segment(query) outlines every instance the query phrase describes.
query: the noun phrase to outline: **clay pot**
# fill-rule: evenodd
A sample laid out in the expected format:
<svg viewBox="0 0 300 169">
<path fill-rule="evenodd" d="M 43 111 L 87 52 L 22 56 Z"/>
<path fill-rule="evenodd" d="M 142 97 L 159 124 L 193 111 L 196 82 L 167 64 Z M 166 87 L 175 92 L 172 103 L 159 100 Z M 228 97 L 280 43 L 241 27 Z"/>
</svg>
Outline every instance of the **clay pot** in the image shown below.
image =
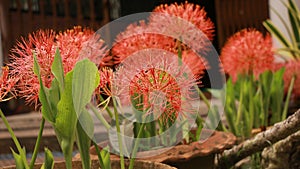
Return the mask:
<svg viewBox="0 0 300 169">
<path fill-rule="evenodd" d="M 222 152 L 226 149 L 231 148 L 236 142 L 236 137 L 231 133 L 222 132 L 218 131 L 207 130 L 203 130 L 204 134 L 211 134 L 211 136 L 202 142 L 195 142 L 188 144 L 183 144 L 177 145 L 166 151 L 156 150 L 141 152 L 143 156 L 147 156 L 147 154 L 153 154 L 153 151 L 160 151 L 163 153 L 154 153 L 160 155 L 153 156 L 146 158 L 142 158 L 141 160 L 156 162 L 167 164 L 175 167 L 179 169 L 199 169 L 199 167 L 203 168 L 208 169 L 214 168 L 214 163 L 215 155 Z M 91 158 L 97 158 L 96 152 L 94 146 L 90 150 Z M 112 154 L 111 157 L 113 159 L 118 159 L 118 156 Z"/>
<path fill-rule="evenodd" d="M 168 166 L 168 165 L 156 162 L 146 161 L 137 161 L 139 160 L 135 161 L 134 168 L 141 169 L 177 169 L 174 167 Z M 74 160 L 72 164 L 72 168 L 75 169 L 82 169 L 82 164 L 80 160 Z M 111 164 L 112 169 L 121 169 L 119 160 L 113 160 L 112 159 Z M 65 162 L 63 161 L 59 161 L 61 162 L 55 162 L 54 169 L 64 169 L 65 167 Z M 92 161 L 92 169 L 99 169 L 99 164 L 98 160 L 94 159 Z M 34 169 L 41 169 L 39 168 L 43 165 L 41 164 L 36 164 L 34 167 Z M 15 166 L 4 167 L 3 169 L 16 169 Z M 129 163 L 129 162 L 127 159 L 125 162 L 125 166 L 128 167 Z"/>
</svg>

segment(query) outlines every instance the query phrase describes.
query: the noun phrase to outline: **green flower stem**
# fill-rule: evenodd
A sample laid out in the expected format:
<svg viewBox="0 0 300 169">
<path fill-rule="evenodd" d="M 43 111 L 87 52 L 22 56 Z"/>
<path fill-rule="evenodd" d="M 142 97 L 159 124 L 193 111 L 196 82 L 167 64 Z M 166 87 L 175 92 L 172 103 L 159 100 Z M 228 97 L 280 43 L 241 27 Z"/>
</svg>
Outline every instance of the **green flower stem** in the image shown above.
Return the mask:
<svg viewBox="0 0 300 169">
<path fill-rule="evenodd" d="M 282 116 L 281 118 L 283 118 L 280 120 L 285 120 L 287 116 L 288 107 L 289 103 L 289 98 L 290 100 L 291 95 L 294 85 L 295 80 L 295 76 L 293 76 L 291 80 L 290 85 L 288 91 L 288 92 L 285 103 Z"/>
<path fill-rule="evenodd" d="M 133 149 L 131 158 L 130 159 L 129 169 L 133 169 L 135 158 L 137 153 L 138 147 L 140 140 L 141 134 L 142 136 L 142 131 L 145 131 L 143 130 L 145 126 L 145 120 L 144 120 L 139 128 L 139 131 L 135 141 Z M 146 117 L 145 119 L 147 119 Z"/>
<path fill-rule="evenodd" d="M 211 106 L 208 100 L 204 94 L 198 87 L 197 85 L 196 87 L 195 87 L 201 99 L 203 99 L 204 102 L 208 108 L 208 110 Z"/>
<path fill-rule="evenodd" d="M 253 89 L 254 91 L 253 87 L 255 83 L 255 80 L 253 75 L 250 75 L 250 83 L 248 91 L 249 89 L 249 97 L 248 95 L 249 101 L 249 117 L 250 119 L 248 123 L 247 124 L 247 134 L 248 132 L 250 137 L 251 129 L 253 128 L 254 118 L 255 118 L 254 115 L 254 103 L 253 99 L 254 99 Z"/>
<path fill-rule="evenodd" d="M 97 109 L 90 103 L 88 104 L 91 109 L 96 116 L 102 123 L 107 130 L 109 130 L 111 127 L 101 113 L 99 113 Z"/>
<path fill-rule="evenodd" d="M 40 125 L 39 132 L 36 142 L 33 153 L 32 158 L 30 164 L 30 168 L 33 168 L 35 162 L 37 157 L 38 151 L 39 149 L 42 136 L 45 122 L 45 120 L 42 116 L 42 120 Z"/>
<path fill-rule="evenodd" d="M 240 93 L 238 109 L 237 113 L 236 120 L 234 127 L 236 128 L 237 133 L 234 133 L 237 135 L 242 134 L 241 131 L 242 130 L 237 130 L 239 127 L 239 125 L 242 119 L 241 118 L 242 114 L 243 104 L 244 100 L 243 102 L 244 94 L 243 90 L 244 86 L 244 84 L 243 82 L 241 89 L 240 88 Z"/>
<path fill-rule="evenodd" d="M 29 167 L 27 163 L 26 157 L 24 153 L 20 153 L 24 150 L 21 147 L 21 146 L 18 140 L 9 124 L 6 118 L 1 109 L 0 110 L 0 115 L 4 123 L 10 134 L 12 139 L 18 150 L 21 156 L 26 169 L 29 169 Z"/>
<path fill-rule="evenodd" d="M 120 153 L 121 169 L 125 169 L 124 158 L 123 152 L 123 148 L 122 139 L 120 135 L 121 133 L 120 127 L 119 120 L 118 112 L 116 107 L 117 105 L 116 101 L 114 97 L 112 97 L 114 110 L 115 118 L 117 133 L 119 147 Z"/>
</svg>

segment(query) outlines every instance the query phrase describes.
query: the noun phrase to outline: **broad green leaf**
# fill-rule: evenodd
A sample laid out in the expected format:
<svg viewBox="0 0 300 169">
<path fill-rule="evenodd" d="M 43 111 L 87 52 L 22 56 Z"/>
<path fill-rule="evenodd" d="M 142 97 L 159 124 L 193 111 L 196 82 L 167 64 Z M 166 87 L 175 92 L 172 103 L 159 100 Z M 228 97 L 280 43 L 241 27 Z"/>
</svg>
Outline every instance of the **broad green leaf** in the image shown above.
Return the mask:
<svg viewBox="0 0 300 169">
<path fill-rule="evenodd" d="M 45 148 L 45 161 L 41 168 L 44 169 L 53 169 L 54 167 L 54 160 L 53 155 L 51 151 L 49 149 Z"/>
<path fill-rule="evenodd" d="M 64 89 L 64 71 L 62 61 L 62 59 L 58 48 L 57 47 L 56 51 L 52 65 L 51 70 L 53 74 L 59 85 L 60 91 L 61 93 Z"/>
<path fill-rule="evenodd" d="M 53 110 L 51 106 L 51 102 L 49 98 L 49 93 L 48 89 L 44 86 L 42 81 L 40 71 L 40 67 L 38 63 L 37 58 L 35 54 L 36 53 L 33 53 L 34 59 L 34 69 L 33 67 L 34 72 L 38 77 L 39 82 L 40 84 L 39 99 L 42 104 L 42 114 L 45 119 L 49 122 L 53 124 L 54 122 L 55 124 L 55 116 L 56 112 L 53 112 Z"/>
<path fill-rule="evenodd" d="M 92 95 L 94 91 L 98 85 L 100 80 L 98 69 L 95 64 L 87 59 L 84 59 L 76 64 L 74 68 L 73 78 L 72 83 L 72 92 L 73 100 L 75 111 L 76 112 L 79 117 L 81 113 L 81 112 L 85 107 L 91 100 Z"/>
<path fill-rule="evenodd" d="M 80 154 L 82 162 L 82 165 L 83 169 L 89 169 L 91 164 L 90 159 L 89 149 L 91 144 L 91 138 L 93 138 L 94 129 L 93 120 L 89 113 L 85 108 L 82 114 L 81 112 L 81 114 L 79 118 L 79 122 L 77 123 L 76 138 L 76 142 L 79 149 Z"/>
<path fill-rule="evenodd" d="M 74 107 L 72 96 L 72 85 L 73 71 L 72 71 L 68 73 L 67 72 L 65 79 L 65 89 L 62 94 L 61 99 L 58 103 L 58 111 L 55 124 L 55 130 L 57 135 L 60 140 L 60 145 L 64 154 L 66 162 L 67 168 L 68 169 L 72 167 L 71 163 L 72 161 L 72 152 L 75 139 L 75 134 L 77 122 L 77 116 Z"/>
</svg>

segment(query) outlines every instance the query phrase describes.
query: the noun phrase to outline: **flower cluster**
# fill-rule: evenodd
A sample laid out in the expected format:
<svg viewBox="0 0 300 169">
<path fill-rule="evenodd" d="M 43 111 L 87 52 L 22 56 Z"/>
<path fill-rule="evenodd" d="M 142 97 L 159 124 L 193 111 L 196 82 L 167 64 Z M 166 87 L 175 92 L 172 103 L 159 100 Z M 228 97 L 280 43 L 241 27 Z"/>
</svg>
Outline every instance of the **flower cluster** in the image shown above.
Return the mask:
<svg viewBox="0 0 300 169">
<path fill-rule="evenodd" d="M 228 73 L 235 81 L 239 73 L 240 74 L 253 74 L 257 76 L 267 70 L 272 70 L 274 59 L 272 48 L 272 42 L 271 38 L 268 34 L 264 37 L 262 33 L 254 29 L 244 29 L 230 37 L 222 49 L 220 57 L 222 62 L 225 73 Z"/>
<path fill-rule="evenodd" d="M 186 3 L 178 5 L 177 3 L 170 5 L 163 5 L 154 9 L 149 19 L 149 23 L 142 21 L 129 25 L 126 30 L 118 35 L 112 49 L 112 53 L 114 57 L 114 63 L 117 64 L 121 63 L 127 57 L 140 50 L 152 48 L 158 49 L 162 49 L 175 54 L 181 53 L 180 57 L 183 61 L 183 62 L 189 66 L 195 76 L 199 78 L 202 76 L 207 65 L 205 59 L 198 55 L 199 51 L 203 52 L 211 42 L 207 42 L 213 39 L 213 30 L 214 26 L 210 19 L 208 18 L 204 9 L 197 5 Z"/>
<path fill-rule="evenodd" d="M 106 48 L 103 41 L 96 39 L 93 31 L 89 29 L 84 29 L 78 26 L 57 34 L 52 30 L 40 30 L 29 35 L 27 39 L 22 39 L 12 50 L 12 56 L 11 54 L 12 61 L 8 65 L 11 69 L 10 75 L 13 77 L 19 77 L 19 80 L 15 87 L 18 92 L 18 95 L 25 98 L 27 103 L 31 104 L 38 105 L 38 96 L 40 87 L 38 79 L 34 74 L 33 69 L 33 54 L 35 54 L 41 68 L 41 76 L 43 83 L 46 87 L 50 87 L 54 77 L 51 71 L 51 67 L 57 47 L 61 54 L 64 67 L 64 74 L 72 70 L 77 61 L 83 57 L 88 57 L 99 65 L 104 61 L 100 60 L 107 54 Z"/>
</svg>

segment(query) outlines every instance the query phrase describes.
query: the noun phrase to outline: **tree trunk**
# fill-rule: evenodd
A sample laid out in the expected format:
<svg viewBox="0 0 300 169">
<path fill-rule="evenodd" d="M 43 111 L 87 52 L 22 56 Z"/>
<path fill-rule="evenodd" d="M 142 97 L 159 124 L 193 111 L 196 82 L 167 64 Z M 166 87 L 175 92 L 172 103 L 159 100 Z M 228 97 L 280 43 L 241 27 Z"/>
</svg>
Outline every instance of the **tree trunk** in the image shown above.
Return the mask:
<svg viewBox="0 0 300 169">
<path fill-rule="evenodd" d="M 264 148 L 274 144 L 275 143 L 279 141 L 300 130 L 300 108 L 299 110 L 285 120 L 281 122 L 277 123 L 270 129 L 261 133 L 257 134 L 254 138 L 247 140 L 236 146 L 228 150 L 224 151 L 220 158 L 219 157 L 218 163 L 216 166 L 217 169 L 225 169 L 229 168 L 239 161 L 250 155 L 263 150 Z"/>
<path fill-rule="evenodd" d="M 297 132 L 282 140 L 277 142 L 273 146 L 265 148 L 262 153 L 262 167 L 265 169 L 280 169 L 284 168 L 295 169 L 299 169 L 300 167 L 300 131 Z"/>
</svg>

